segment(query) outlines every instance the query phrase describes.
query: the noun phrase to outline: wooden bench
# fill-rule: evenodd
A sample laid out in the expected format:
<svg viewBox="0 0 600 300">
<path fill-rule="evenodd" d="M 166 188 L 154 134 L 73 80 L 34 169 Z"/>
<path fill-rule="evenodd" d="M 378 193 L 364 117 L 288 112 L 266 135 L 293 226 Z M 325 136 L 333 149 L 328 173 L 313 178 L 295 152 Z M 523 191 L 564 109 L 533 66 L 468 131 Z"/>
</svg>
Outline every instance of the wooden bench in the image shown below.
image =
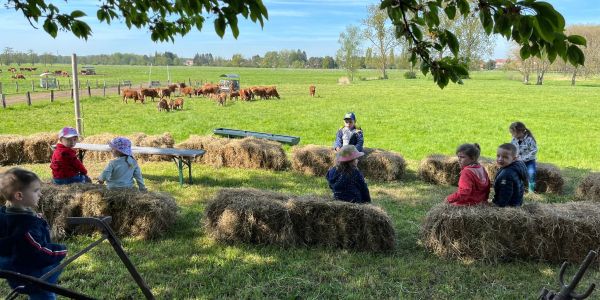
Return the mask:
<svg viewBox="0 0 600 300">
<path fill-rule="evenodd" d="M 295 145 L 299 143 L 300 137 L 275 134 L 266 133 L 251 131 L 233 129 L 223 128 L 218 128 L 213 130 L 214 134 L 225 136 L 229 138 L 244 137 L 250 136 L 276 141 L 282 143 L 291 145 Z"/>
<path fill-rule="evenodd" d="M 183 170 L 184 164 L 188 169 L 188 183 L 192 185 L 192 160 L 199 156 L 202 156 L 205 152 L 205 150 L 195 150 L 185 149 L 167 148 L 145 147 L 131 146 L 133 154 L 165 155 L 168 156 L 174 161 L 178 169 L 179 181 L 182 186 L 184 182 L 183 175 Z M 87 151 L 111 152 L 111 148 L 106 144 L 97 144 L 75 143 L 77 144 L 73 147 L 79 151 L 79 159 L 83 162 L 86 150 Z"/>
</svg>

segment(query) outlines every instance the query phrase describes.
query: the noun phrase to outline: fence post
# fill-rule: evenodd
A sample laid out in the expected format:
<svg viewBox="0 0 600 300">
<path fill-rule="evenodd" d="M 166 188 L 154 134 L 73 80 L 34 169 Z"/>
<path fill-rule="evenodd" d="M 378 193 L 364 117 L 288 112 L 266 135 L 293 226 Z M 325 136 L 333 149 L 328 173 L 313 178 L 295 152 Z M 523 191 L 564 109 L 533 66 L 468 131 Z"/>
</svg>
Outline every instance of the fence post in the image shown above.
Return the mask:
<svg viewBox="0 0 600 300">
<path fill-rule="evenodd" d="M 120 83 L 120 81 L 117 86 L 117 92 L 119 96 L 120 94 L 120 85 L 121 87 Z"/>
<path fill-rule="evenodd" d="M 87 89 L 89 98 L 90 96 L 91 98 L 91 88 L 88 84 Z"/>
<path fill-rule="evenodd" d="M 33 80 L 31 81 L 32 85 L 32 91 L 35 92 L 35 85 Z"/>
<path fill-rule="evenodd" d="M 192 86 L 191 79 L 192 78 L 188 78 L 189 87 L 190 86 Z"/>
<path fill-rule="evenodd" d="M 54 102 L 54 90 L 50 90 L 50 101 L 53 102 Z"/>
<path fill-rule="evenodd" d="M 27 102 L 28 106 L 31 106 L 31 96 L 29 91 L 28 90 L 26 94 L 27 100 Z"/>
<path fill-rule="evenodd" d="M 99 87 L 98 80 L 97 78 L 96 80 L 96 88 L 98 88 Z"/>
<path fill-rule="evenodd" d="M 60 92 L 61 89 L 60 82 L 57 78 L 57 87 Z"/>
<path fill-rule="evenodd" d="M 19 91 L 19 86 L 18 82 L 15 82 L 16 88 L 16 93 L 20 92 Z"/>
<path fill-rule="evenodd" d="M 73 100 L 74 89 L 72 88 L 71 87 L 70 94 L 71 100 Z"/>
<path fill-rule="evenodd" d="M 106 97 L 106 86 L 104 83 L 103 88 L 103 97 Z"/>
<path fill-rule="evenodd" d="M 0 94 L 3 94 L 2 90 L 3 88 L 1 81 L 0 83 Z"/>
<path fill-rule="evenodd" d="M 3 108 L 6 108 L 6 103 L 5 94 L 0 94 L 2 102 L 2 104 Z"/>
</svg>

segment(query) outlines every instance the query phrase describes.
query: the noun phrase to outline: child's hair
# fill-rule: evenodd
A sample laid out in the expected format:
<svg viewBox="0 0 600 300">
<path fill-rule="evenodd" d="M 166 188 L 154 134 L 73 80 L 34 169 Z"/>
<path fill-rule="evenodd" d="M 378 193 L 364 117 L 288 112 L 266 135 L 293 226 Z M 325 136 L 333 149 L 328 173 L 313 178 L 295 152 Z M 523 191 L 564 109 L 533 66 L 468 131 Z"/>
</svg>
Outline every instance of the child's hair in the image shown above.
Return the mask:
<svg viewBox="0 0 600 300">
<path fill-rule="evenodd" d="M 38 176 L 34 173 L 30 171 L 24 169 L 18 168 L 12 168 L 0 175 L 0 197 L 8 201 L 12 201 L 13 194 L 16 192 L 21 191 L 28 187 L 32 183 L 40 180 Z"/>
<path fill-rule="evenodd" d="M 349 161 L 343 162 L 337 162 L 336 167 L 338 171 L 344 174 L 351 174 L 355 167 L 353 163 L 353 160 Z"/>
<path fill-rule="evenodd" d="M 480 148 L 479 144 L 475 143 L 473 144 L 463 144 L 458 147 L 456 151 L 456 155 L 457 154 L 461 152 L 468 156 L 470 158 L 476 161 L 479 159 L 480 153 Z"/>
<path fill-rule="evenodd" d="M 532 132 L 527 128 L 523 122 L 517 121 L 510 124 L 509 129 L 512 132 L 521 132 L 525 134 L 527 134 L 532 137 L 532 138 L 535 142 L 535 138 Z"/>
<path fill-rule="evenodd" d="M 515 145 L 511 143 L 503 143 L 505 144 L 501 144 L 498 148 L 510 151 L 513 156 L 516 156 L 517 154 L 517 149 Z"/>
</svg>

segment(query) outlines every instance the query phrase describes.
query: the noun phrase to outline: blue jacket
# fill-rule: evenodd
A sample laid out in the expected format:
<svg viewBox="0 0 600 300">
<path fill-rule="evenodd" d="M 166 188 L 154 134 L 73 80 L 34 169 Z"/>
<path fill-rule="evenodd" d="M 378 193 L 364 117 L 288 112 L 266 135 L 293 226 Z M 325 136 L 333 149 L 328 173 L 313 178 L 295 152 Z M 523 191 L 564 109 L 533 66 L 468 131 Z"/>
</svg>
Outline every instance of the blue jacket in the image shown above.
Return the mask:
<svg viewBox="0 0 600 300">
<path fill-rule="evenodd" d="M 4 263 L 1 268 L 37 277 L 41 276 L 40 270 L 44 268 L 58 263 L 65 258 L 67 251 L 65 246 L 60 244 L 55 244 L 51 242 L 48 223 L 32 211 L 1 206 L 0 209 L 0 255 Z"/>
<path fill-rule="evenodd" d="M 496 175 L 494 185 L 495 194 L 492 202 L 501 207 L 508 206 L 518 206 L 522 205 L 524 191 L 526 187 L 524 183 L 528 181 L 527 169 L 523 161 L 518 160 L 505 167 L 501 168 Z"/>
<path fill-rule="evenodd" d="M 330 169 L 326 175 L 329 186 L 332 190 L 335 199 L 355 203 L 366 203 L 371 202 L 371 200 L 368 187 L 362 174 L 357 168 L 354 168 L 350 174 L 343 174 L 342 172 L 338 172 L 336 166 L 335 168 Z"/>
<path fill-rule="evenodd" d="M 351 130 L 352 134 L 352 135 L 349 142 L 350 145 L 354 145 L 356 147 L 358 151 L 362 152 L 363 150 L 364 139 L 362 130 L 359 128 L 355 127 Z M 343 145 L 343 132 L 344 126 L 337 131 L 336 138 L 333 148 L 341 148 Z"/>
</svg>

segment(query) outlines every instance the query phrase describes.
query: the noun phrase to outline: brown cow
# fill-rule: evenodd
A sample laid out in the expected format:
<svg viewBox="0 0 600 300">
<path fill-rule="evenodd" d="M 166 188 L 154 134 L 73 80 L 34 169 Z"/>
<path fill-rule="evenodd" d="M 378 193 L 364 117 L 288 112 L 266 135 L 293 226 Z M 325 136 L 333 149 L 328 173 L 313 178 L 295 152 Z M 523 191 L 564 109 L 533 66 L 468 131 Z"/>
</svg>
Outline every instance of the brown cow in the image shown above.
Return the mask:
<svg viewBox="0 0 600 300">
<path fill-rule="evenodd" d="M 17 75 L 12 75 L 11 78 L 14 79 L 26 79 L 24 75 L 22 74 L 15 74 Z"/>
<path fill-rule="evenodd" d="M 191 87 L 182 87 L 184 88 L 180 88 L 180 94 L 183 95 L 187 95 L 191 98 L 194 93 L 194 89 Z"/>
<path fill-rule="evenodd" d="M 234 100 L 235 97 L 235 100 L 238 100 L 238 98 L 240 95 L 240 93 L 238 92 L 230 92 L 229 97 L 232 100 Z"/>
<path fill-rule="evenodd" d="M 273 87 L 267 87 L 265 91 L 266 91 L 267 98 L 273 97 L 277 97 L 275 98 L 280 99 L 280 97 L 277 91 L 275 86 L 271 86 Z"/>
<path fill-rule="evenodd" d="M 64 70 L 61 74 L 61 76 L 65 77 L 69 77 L 69 73 L 65 71 Z"/>
<path fill-rule="evenodd" d="M 182 98 L 176 98 L 175 100 L 171 100 L 171 109 L 175 110 L 176 109 L 181 110 L 183 109 L 184 99 Z"/>
<path fill-rule="evenodd" d="M 309 88 L 309 94 L 312 98 L 313 97 L 315 96 L 316 88 L 314 85 L 310 85 Z"/>
<path fill-rule="evenodd" d="M 139 99 L 143 105 L 144 101 L 143 96 L 141 99 L 137 90 L 129 89 L 124 89 L 122 92 L 123 98 L 123 102 L 128 103 L 127 100 L 130 98 L 134 100 L 134 102 L 137 102 Z"/>
<path fill-rule="evenodd" d="M 241 100 L 243 100 L 248 101 L 252 99 L 252 93 L 250 89 L 241 89 L 240 92 L 240 96 Z"/>
<path fill-rule="evenodd" d="M 143 88 L 140 90 L 140 94 L 144 100 L 146 96 L 147 97 L 151 97 L 151 101 L 154 101 L 154 98 L 159 98 L 158 92 L 156 90 L 147 88 Z"/>
<path fill-rule="evenodd" d="M 251 90 L 252 93 L 257 96 L 261 98 L 262 99 L 268 99 L 266 91 L 267 90 L 263 87 L 252 87 Z"/>
<path fill-rule="evenodd" d="M 171 92 L 170 88 L 158 88 L 156 89 L 160 98 L 164 98 L 169 97 L 167 98 L 171 99 Z"/>
<path fill-rule="evenodd" d="M 158 102 L 157 107 L 159 112 L 165 110 L 168 112 L 170 111 L 170 109 L 169 105 L 165 99 L 162 99 Z"/>
<path fill-rule="evenodd" d="M 218 105 L 225 106 L 227 99 L 227 93 L 223 92 L 219 93 L 221 94 L 216 95 L 216 100 L 217 98 Z"/>
</svg>

